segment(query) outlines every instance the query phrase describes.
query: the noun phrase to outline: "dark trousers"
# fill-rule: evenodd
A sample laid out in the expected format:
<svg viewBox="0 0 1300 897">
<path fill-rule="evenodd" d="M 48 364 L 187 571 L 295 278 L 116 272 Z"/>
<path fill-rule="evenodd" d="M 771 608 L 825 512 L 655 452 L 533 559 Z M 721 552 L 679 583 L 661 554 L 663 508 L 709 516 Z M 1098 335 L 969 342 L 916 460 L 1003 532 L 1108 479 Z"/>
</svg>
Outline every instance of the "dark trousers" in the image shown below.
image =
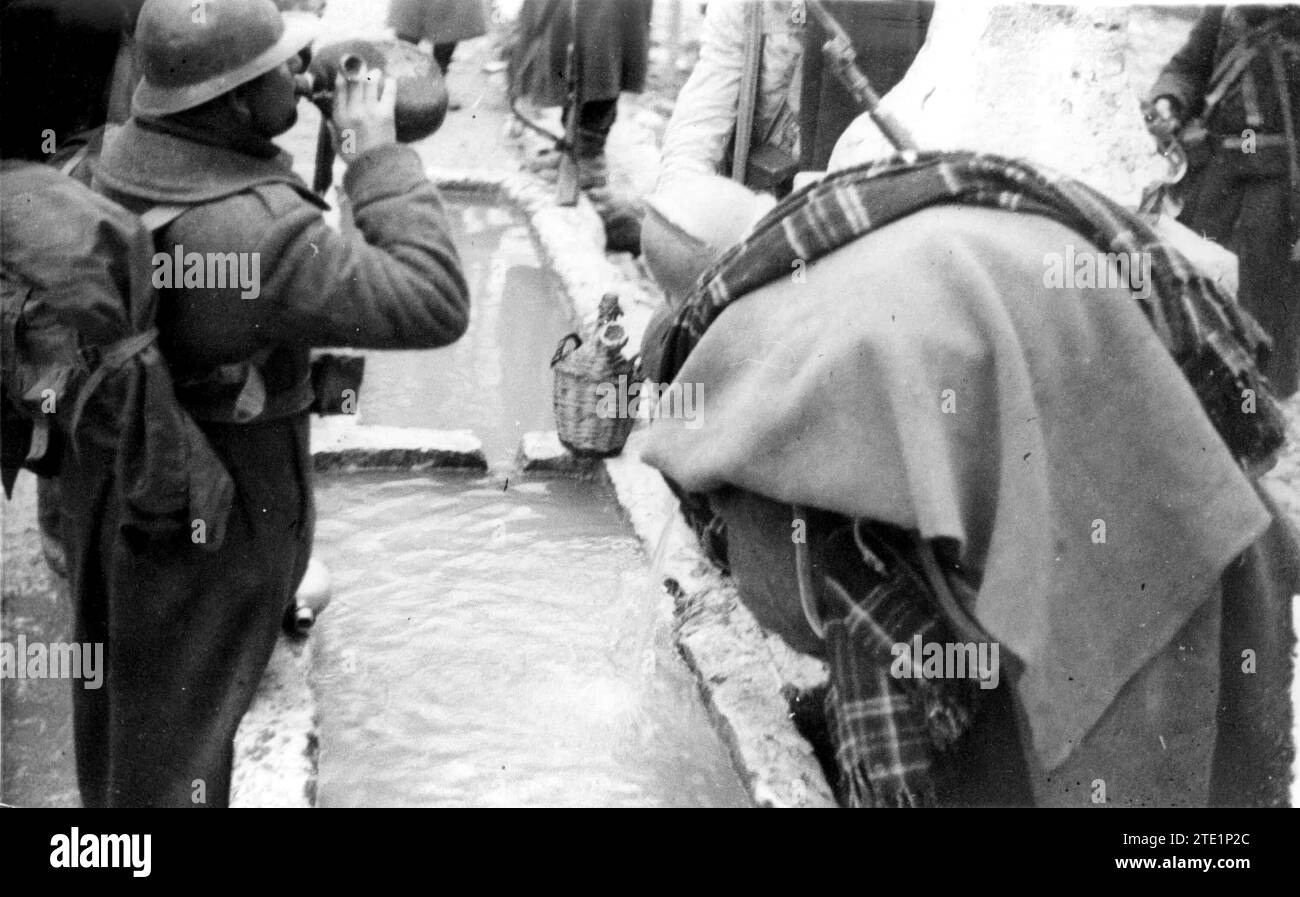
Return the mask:
<svg viewBox="0 0 1300 897">
<path fill-rule="evenodd" d="M 590 158 L 603 153 L 610 132 L 617 118 L 617 98 L 612 99 L 584 101 L 579 108 L 577 154 L 581 157 Z M 567 129 L 571 113 L 570 107 L 566 106 L 562 113 L 562 121 Z"/>
<path fill-rule="evenodd" d="M 1180 219 L 1190 228 L 1218 242 L 1237 255 L 1239 267 L 1239 300 L 1273 339 L 1273 349 L 1262 369 L 1278 395 L 1286 398 L 1300 389 L 1300 263 L 1289 260 L 1296 233 L 1289 224 L 1291 197 L 1284 154 L 1265 150 L 1253 157 L 1240 153 L 1218 152 L 1196 176 Z"/>
<path fill-rule="evenodd" d="M 458 42 L 442 43 L 434 44 L 433 49 L 433 57 L 440 69 L 441 73 L 445 76 L 447 73 L 456 49 Z"/>
<path fill-rule="evenodd" d="M 1300 541 L 1283 513 L 1262 488 L 1259 495 L 1276 520 L 1262 538 L 1231 565 L 1224 575 L 1224 606 L 1221 651 L 1222 674 L 1219 713 L 1219 735 L 1213 773 L 1211 800 L 1213 806 L 1286 806 L 1295 745 L 1291 743 L 1292 717 L 1290 690 L 1294 673 L 1292 655 L 1295 642 L 1291 616 L 1292 596 L 1300 592 Z"/>
</svg>

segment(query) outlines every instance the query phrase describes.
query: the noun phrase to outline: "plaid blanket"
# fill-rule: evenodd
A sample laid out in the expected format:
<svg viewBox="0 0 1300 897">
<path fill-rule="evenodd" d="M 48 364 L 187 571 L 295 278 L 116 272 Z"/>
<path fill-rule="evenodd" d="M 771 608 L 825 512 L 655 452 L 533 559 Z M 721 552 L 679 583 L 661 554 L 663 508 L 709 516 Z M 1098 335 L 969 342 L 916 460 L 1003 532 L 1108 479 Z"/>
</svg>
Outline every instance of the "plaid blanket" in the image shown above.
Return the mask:
<svg viewBox="0 0 1300 897">
<path fill-rule="evenodd" d="M 825 633 L 831 685 L 824 702 L 846 804 L 852 807 L 921 807 L 935 804 L 934 766 L 938 753 L 953 748 L 972 724 L 978 705 L 978 690 L 973 679 L 929 679 L 910 674 L 896 679 L 892 672 L 896 664 L 921 666 L 922 659 L 908 654 L 896 659 L 894 645 L 912 645 L 915 636 L 924 644 L 949 644 L 955 637 L 934 606 L 924 577 L 899 552 L 875 552 L 874 562 L 885 562 L 881 578 L 860 597 L 854 597 L 835 579 L 827 575 L 824 584 L 844 615 L 826 622 Z M 866 521 L 853 521 L 853 527 L 870 527 Z"/>
<path fill-rule="evenodd" d="M 750 237 L 724 254 L 704 274 L 673 323 L 657 379 L 670 382 L 708 327 L 730 303 L 790 273 L 796 260 L 808 264 L 868 233 L 930 206 L 964 204 L 1039 214 L 1060 221 L 1105 252 L 1148 254 L 1153 290 L 1132 297 L 1196 393 L 1211 423 L 1240 463 L 1248 468 L 1265 466 L 1284 442 L 1284 420 L 1255 363 L 1268 346 L 1267 334 L 1232 299 L 1167 246 L 1141 219 L 1084 185 L 1013 160 L 969 153 L 910 154 L 836 173 L 787 199 L 758 224 Z M 922 578 L 919 582 L 907 564 L 894 564 L 884 582 L 855 598 L 830 579 L 825 587 L 840 600 L 844 615 L 825 624 L 832 681 L 826 709 L 849 804 L 856 806 L 921 806 L 934 802 L 934 763 L 939 753 L 955 744 L 973 720 L 978 693 L 970 682 L 893 678 L 891 645 L 910 642 L 918 633 L 927 642 L 948 642 L 947 627 Z M 1254 390 L 1254 413 L 1246 413 L 1245 390 Z"/>
<path fill-rule="evenodd" d="M 1147 297 L 1132 293 L 1158 336 L 1194 388 L 1211 422 L 1234 454 L 1248 469 L 1265 467 L 1285 441 L 1285 421 L 1256 364 L 1271 343 L 1266 333 L 1234 300 L 1166 245 L 1141 218 L 1083 184 L 1042 170 L 1022 161 L 966 152 L 933 152 L 903 155 L 837 172 L 785 199 L 756 226 L 751 236 L 720 257 L 704 274 L 672 325 L 658 380 L 669 383 L 691 350 L 719 313 L 733 301 L 792 272 L 796 260 L 807 265 L 858 238 L 929 206 L 963 204 L 1040 214 L 1061 222 L 1107 253 L 1143 253 L 1151 259 L 1152 289 Z M 1253 411 L 1247 411 L 1246 390 L 1255 397 Z"/>
</svg>

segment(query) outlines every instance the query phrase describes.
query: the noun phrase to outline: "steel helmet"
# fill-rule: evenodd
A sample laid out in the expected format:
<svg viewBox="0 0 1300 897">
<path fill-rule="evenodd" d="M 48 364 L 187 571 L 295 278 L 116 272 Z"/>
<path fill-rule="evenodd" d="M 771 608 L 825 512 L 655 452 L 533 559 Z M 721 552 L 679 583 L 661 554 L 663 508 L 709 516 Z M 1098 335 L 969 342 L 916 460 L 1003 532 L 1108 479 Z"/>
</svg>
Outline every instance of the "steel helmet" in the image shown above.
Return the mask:
<svg viewBox="0 0 1300 897">
<path fill-rule="evenodd" d="M 162 116 L 197 107 L 280 66 L 309 46 L 319 30 L 319 21 L 309 13 L 281 13 L 271 0 L 146 0 L 137 22 L 135 37 L 143 78 L 134 95 L 133 112 L 139 115 Z"/>
</svg>

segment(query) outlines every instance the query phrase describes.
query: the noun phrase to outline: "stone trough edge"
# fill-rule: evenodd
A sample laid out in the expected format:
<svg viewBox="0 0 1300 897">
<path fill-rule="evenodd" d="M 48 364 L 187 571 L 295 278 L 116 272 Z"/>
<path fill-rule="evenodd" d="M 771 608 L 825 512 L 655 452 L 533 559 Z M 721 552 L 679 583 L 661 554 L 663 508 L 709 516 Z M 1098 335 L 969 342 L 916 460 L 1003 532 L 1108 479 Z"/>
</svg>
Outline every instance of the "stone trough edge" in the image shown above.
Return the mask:
<svg viewBox="0 0 1300 897">
<path fill-rule="evenodd" d="M 620 503 L 676 601 L 674 640 L 698 679 L 701 692 L 754 803 L 767 807 L 835 807 L 836 800 L 810 744 L 798 731 L 791 720 L 787 689 L 806 690 L 825 681 L 825 665 L 796 654 L 775 638 L 766 635 L 740 601 L 734 584 L 704 557 L 693 535 L 676 511 L 676 501 L 657 471 L 641 462 L 639 448 L 645 431 L 634 433 L 623 453 L 604 462 Z"/>
</svg>

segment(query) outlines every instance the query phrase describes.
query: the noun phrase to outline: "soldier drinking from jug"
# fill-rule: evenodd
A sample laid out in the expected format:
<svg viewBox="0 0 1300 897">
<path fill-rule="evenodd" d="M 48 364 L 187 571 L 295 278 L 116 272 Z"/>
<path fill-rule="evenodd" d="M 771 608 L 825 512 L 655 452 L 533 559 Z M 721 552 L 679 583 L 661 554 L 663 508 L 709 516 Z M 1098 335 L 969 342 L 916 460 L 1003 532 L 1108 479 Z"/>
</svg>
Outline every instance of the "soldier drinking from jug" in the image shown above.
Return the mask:
<svg viewBox="0 0 1300 897">
<path fill-rule="evenodd" d="M 76 734 L 83 760 L 82 789 L 86 803 L 112 805 L 224 805 L 228 799 L 233 736 L 258 684 L 310 555 L 314 521 L 308 411 L 313 402 L 308 351 L 321 345 L 393 349 L 434 348 L 456 341 L 468 327 L 468 291 L 438 193 L 413 150 L 396 143 L 394 115 L 396 83 L 373 72 L 360 84 L 338 79 L 333 121 L 358 234 L 343 237 L 323 222 L 324 203 L 291 171 L 288 157 L 271 142 L 297 121 L 294 75 L 301 71 L 317 20 L 279 12 L 272 0 L 146 0 L 135 33 L 143 79 L 134 96 L 133 115 L 104 154 L 96 182 L 102 192 L 138 214 L 155 230 L 157 251 L 257 258 L 258 287 L 177 281 L 161 291 L 158 339 L 185 405 L 234 481 L 234 504 L 217 551 L 192 543 L 217 523 L 194 521 L 195 539 L 133 547 L 123 542 L 107 505 L 98 543 L 99 588 L 81 599 L 90 641 L 105 641 L 109 678 L 104 689 L 77 695 Z M 92 488 L 67 490 L 88 506 L 98 501 Z"/>
</svg>

